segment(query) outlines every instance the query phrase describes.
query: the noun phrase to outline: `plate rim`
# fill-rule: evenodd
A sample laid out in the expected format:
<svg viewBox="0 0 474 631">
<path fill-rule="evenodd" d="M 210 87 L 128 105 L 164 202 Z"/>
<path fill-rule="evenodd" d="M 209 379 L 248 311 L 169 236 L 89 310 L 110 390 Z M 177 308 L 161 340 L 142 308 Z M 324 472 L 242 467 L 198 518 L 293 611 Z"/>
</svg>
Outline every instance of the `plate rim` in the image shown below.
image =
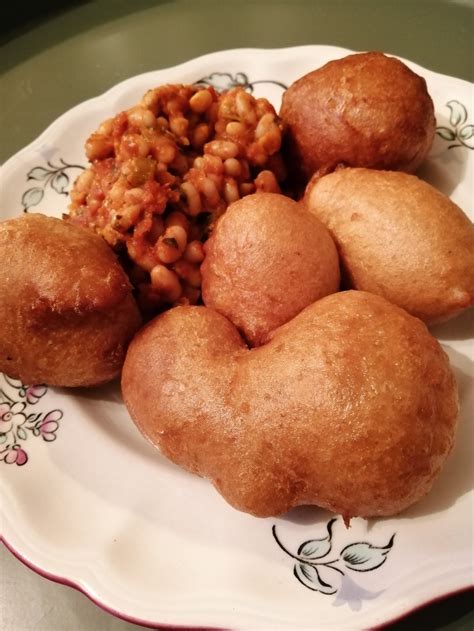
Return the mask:
<svg viewBox="0 0 474 631">
<path fill-rule="evenodd" d="M 83 101 L 68 109 L 53 121 L 32 141 L 16 152 L 1 165 L 0 172 L 6 176 L 8 170 L 16 165 L 18 160 L 32 151 L 50 134 L 55 132 L 66 121 L 80 111 L 120 93 L 137 80 L 144 80 L 148 77 L 152 77 L 162 71 L 183 71 L 195 64 L 211 62 L 214 57 L 226 54 L 263 54 L 276 53 L 281 54 L 298 51 L 302 53 L 306 50 L 311 51 L 318 49 L 329 50 L 333 58 L 364 51 L 357 51 L 337 46 L 308 44 L 310 45 L 269 48 L 253 48 L 249 47 L 218 50 L 204 54 L 175 65 L 156 69 L 131 76 L 121 81 L 99 94 Z M 144 626 L 153 627 L 159 626 L 166 629 L 204 629 L 200 626 L 186 627 L 179 625 L 171 625 L 153 621 L 143 620 L 122 612 L 107 605 L 74 580 L 52 573 L 36 564 L 18 550 L 0 532 L 0 540 L 11 553 L 33 571 L 47 579 L 69 586 L 81 592 L 99 607 L 111 614 L 123 620 Z M 410 606 L 406 611 L 374 628 L 382 628 L 409 615 L 415 611 L 435 602 L 465 591 L 472 589 L 472 585 L 468 585 L 437 596 L 414 607 Z M 435 75 L 438 79 L 463 83 L 472 88 L 474 84 L 463 79 L 439 73 L 397 55 L 387 53 L 388 55 L 399 59 L 414 69 L 422 73 Z M 204 627 L 216 631 L 230 631 L 226 627 Z"/>
<path fill-rule="evenodd" d="M 159 628 L 165 631 L 239 631 L 236 627 L 196 626 L 170 624 L 147 620 L 127 614 L 109 606 L 73 580 L 50 572 L 38 566 L 19 551 L 0 533 L 0 541 L 12 556 L 29 569 L 41 577 L 52 582 L 74 589 L 82 594 L 101 610 L 123 621 L 153 629 Z M 427 607 L 464 593 L 474 592 L 474 585 L 470 584 L 433 597 L 407 609 L 398 615 L 380 624 L 370 627 L 371 631 L 382 631 L 390 626 Z"/>
</svg>

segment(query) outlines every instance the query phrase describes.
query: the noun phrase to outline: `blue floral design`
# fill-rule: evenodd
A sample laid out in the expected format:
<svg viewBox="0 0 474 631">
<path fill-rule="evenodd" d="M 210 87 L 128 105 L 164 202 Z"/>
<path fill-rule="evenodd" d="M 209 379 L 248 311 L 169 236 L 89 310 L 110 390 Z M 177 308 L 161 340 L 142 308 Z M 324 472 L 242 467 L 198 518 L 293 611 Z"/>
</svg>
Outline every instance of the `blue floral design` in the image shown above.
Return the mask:
<svg viewBox="0 0 474 631">
<path fill-rule="evenodd" d="M 375 546 L 367 542 L 357 542 L 347 545 L 333 558 L 329 560 L 332 547 L 333 526 L 338 518 L 333 518 L 326 525 L 327 534 L 319 538 L 305 541 L 299 547 L 296 554 L 288 550 L 278 538 L 275 524 L 272 528 L 272 533 L 276 542 L 285 553 L 296 561 L 293 568 L 293 573 L 299 582 L 310 590 L 329 595 L 338 594 L 333 604 L 337 606 L 348 604 L 352 610 L 359 610 L 363 600 L 374 599 L 383 591 L 369 591 L 359 585 L 346 575 L 346 569 L 358 572 L 366 572 L 374 570 L 384 564 L 393 545 L 395 533 L 385 546 Z"/>
</svg>

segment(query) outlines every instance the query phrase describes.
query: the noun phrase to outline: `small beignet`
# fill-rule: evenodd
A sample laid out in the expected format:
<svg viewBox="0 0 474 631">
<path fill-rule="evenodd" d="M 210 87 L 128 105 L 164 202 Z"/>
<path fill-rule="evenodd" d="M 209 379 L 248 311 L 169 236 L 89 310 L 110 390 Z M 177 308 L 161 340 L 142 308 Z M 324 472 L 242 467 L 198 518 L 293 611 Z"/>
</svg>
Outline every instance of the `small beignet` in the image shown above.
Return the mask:
<svg viewBox="0 0 474 631">
<path fill-rule="evenodd" d="M 120 373 L 128 343 L 140 325 L 141 319 L 131 292 L 130 283 L 112 251 L 102 239 L 91 231 L 54 218 L 39 214 L 26 214 L 0 223 L 0 371 L 27 384 L 42 383 L 58 386 L 88 386 L 101 384 L 117 377 Z"/>
<path fill-rule="evenodd" d="M 269 332 L 288 321 L 309 304 L 338 290 L 340 281 L 339 262 L 335 245 L 325 226 L 301 205 L 282 195 L 271 193 L 258 193 L 246 197 L 232 204 L 221 218 L 205 246 L 206 258 L 201 268 L 203 302 L 228 317 L 252 345 L 259 345 L 264 341 Z"/>
<path fill-rule="evenodd" d="M 429 324 L 449 319 L 474 303 L 474 226 L 458 206 L 435 188 L 413 175 L 397 172 L 347 168 L 338 170 L 309 184 L 305 198 L 307 207 L 327 226 L 337 245 L 343 269 L 351 287 L 381 295 Z"/>
<path fill-rule="evenodd" d="M 414 172 L 425 158 L 433 142 L 436 124 L 432 99 L 428 93 L 425 80 L 410 69 L 401 61 L 378 52 L 355 53 L 332 61 L 300 78 L 287 89 L 283 96 L 280 115 L 287 126 L 285 145 L 289 166 L 300 172 L 306 181 L 317 171 L 328 172 L 341 165 Z"/>
</svg>

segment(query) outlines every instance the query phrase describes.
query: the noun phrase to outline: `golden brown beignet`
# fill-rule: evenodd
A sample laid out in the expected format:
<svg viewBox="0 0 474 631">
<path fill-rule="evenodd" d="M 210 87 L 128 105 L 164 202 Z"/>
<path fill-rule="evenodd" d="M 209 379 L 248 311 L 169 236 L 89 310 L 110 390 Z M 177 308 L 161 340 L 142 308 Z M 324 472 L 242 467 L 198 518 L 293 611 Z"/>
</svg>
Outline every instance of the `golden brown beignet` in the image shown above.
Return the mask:
<svg viewBox="0 0 474 631">
<path fill-rule="evenodd" d="M 246 197 L 232 204 L 218 223 L 211 237 L 205 244 L 206 258 L 201 268 L 202 276 L 202 291 L 204 303 L 228 317 L 252 345 L 258 345 L 264 341 L 269 332 L 288 321 L 309 304 L 338 290 L 340 279 L 338 255 L 332 239 L 324 225 L 303 207 L 287 197 L 272 193 L 258 193 Z"/>
<path fill-rule="evenodd" d="M 278 515 L 297 505 L 315 504 L 346 516 L 394 515 L 427 494 L 453 445 L 458 409 L 456 384 L 445 353 L 421 321 L 380 297 L 364 292 L 349 291 L 333 294 L 314 303 L 273 333 L 268 344 L 248 351 L 234 326 L 225 317 L 206 307 L 178 307 L 159 316 L 138 333 L 129 347 L 122 375 L 122 393 L 130 415 L 145 436 L 169 458 L 186 469 L 209 478 L 226 500 L 236 508 L 259 516 Z"/>
<path fill-rule="evenodd" d="M 308 185 L 306 200 L 307 207 L 327 226 L 336 242 L 344 271 L 352 287 L 381 295 L 428 323 L 442 321 L 454 316 L 474 302 L 474 226 L 457 205 L 433 187 L 413 175 L 364 169 L 341 169 Z"/>
<path fill-rule="evenodd" d="M 433 141 L 435 130 L 434 105 L 427 91 L 425 80 L 413 72 L 401 61 L 378 52 L 354 54 L 332 61 L 302 77 L 290 86 L 283 96 L 280 115 L 288 127 L 286 140 L 289 165 L 301 170 L 307 181 L 317 170 L 330 171 L 339 164 L 414 172 L 427 155 Z"/>
<path fill-rule="evenodd" d="M 29 214 L 0 223 L 0 371 L 27 384 L 38 383 L 61 386 L 86 386 L 104 383 L 119 375 L 124 358 L 127 344 L 140 325 L 141 320 L 131 292 L 129 281 L 113 253 L 101 238 L 86 229 L 40 214 Z"/>
</svg>

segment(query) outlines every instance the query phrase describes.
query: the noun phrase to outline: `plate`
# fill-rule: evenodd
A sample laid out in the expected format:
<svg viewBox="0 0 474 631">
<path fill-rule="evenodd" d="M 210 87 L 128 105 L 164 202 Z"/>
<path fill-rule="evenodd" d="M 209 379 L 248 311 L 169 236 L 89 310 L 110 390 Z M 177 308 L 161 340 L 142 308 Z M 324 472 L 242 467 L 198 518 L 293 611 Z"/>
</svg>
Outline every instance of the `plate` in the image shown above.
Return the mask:
<svg viewBox="0 0 474 631">
<path fill-rule="evenodd" d="M 34 569 L 55 580 L 77 587 L 108 611 L 138 624 L 194 627 L 290 629 L 307 628 L 342 629 L 372 627 L 391 621 L 424 603 L 472 585 L 471 553 L 473 433 L 470 412 L 474 405 L 472 382 L 472 314 L 466 313 L 454 321 L 432 329 L 450 356 L 460 389 L 461 415 L 456 448 L 429 496 L 395 519 L 353 520 L 348 530 L 340 517 L 315 508 L 300 507 L 279 518 L 258 519 L 231 509 L 205 480 L 186 473 L 162 457 L 144 439 L 127 416 L 117 383 L 91 390 L 74 390 L 29 386 L 0 375 L 1 536 L 8 547 Z M 85 165 L 83 142 L 102 120 L 135 103 L 147 89 L 168 82 L 208 82 L 220 88 L 242 85 L 258 96 L 267 96 L 277 109 L 285 86 L 308 71 L 352 51 L 328 46 L 306 46 L 277 50 L 243 49 L 212 53 L 169 69 L 143 74 L 124 81 L 101 96 L 77 106 L 56 120 L 40 137 L 5 163 L 0 172 L 0 219 L 16 216 L 25 211 L 61 216 L 68 206 L 68 190 Z M 437 134 L 432 150 L 419 174 L 458 203 L 472 218 L 473 162 L 473 86 L 467 82 L 435 73 L 403 60 L 426 80 L 436 108 Z M 317 539 L 318 554 L 309 552 L 314 546 Z"/>
</svg>

